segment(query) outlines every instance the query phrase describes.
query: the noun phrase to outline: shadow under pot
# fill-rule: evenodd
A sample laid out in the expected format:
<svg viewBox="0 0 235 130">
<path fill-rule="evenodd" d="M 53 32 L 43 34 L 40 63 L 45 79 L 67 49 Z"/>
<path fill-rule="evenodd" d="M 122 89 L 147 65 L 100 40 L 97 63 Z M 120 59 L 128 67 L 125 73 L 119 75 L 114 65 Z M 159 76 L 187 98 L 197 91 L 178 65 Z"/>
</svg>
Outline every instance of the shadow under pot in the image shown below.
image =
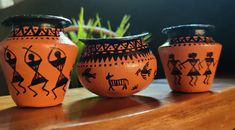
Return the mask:
<svg viewBox="0 0 235 130">
<path fill-rule="evenodd" d="M 92 92 L 98 95 L 105 97 L 124 97 L 129 96 L 140 91 L 148 86 L 153 80 L 155 76 L 157 68 L 156 58 L 155 58 L 148 45 L 143 39 L 144 36 L 148 35 L 148 32 L 143 34 L 118 38 L 98 39 L 80 39 L 84 42 L 86 46 L 83 53 L 77 66 L 78 77 L 83 86 Z"/>
<path fill-rule="evenodd" d="M 167 79 L 172 90 L 178 92 L 202 92 L 209 91 L 213 83 L 213 81 L 216 71 L 217 66 L 219 62 L 220 52 L 221 54 L 222 45 L 214 40 L 212 36 L 214 29 L 214 25 L 196 24 L 191 24 L 187 25 L 182 25 L 165 28 L 162 32 L 168 36 L 168 40 L 164 44 L 159 47 L 159 53 L 164 70 Z"/>
<path fill-rule="evenodd" d="M 77 55 L 77 46 L 73 44 L 70 40 L 63 35 L 63 28 L 71 23 L 68 19 L 61 17 L 45 15 L 24 15 L 22 16 L 18 16 L 10 17 L 3 22 L 3 25 L 8 26 L 12 28 L 11 34 L 1 43 L 0 48 L 0 57 L 3 69 L 10 93 L 13 99 L 18 106 L 25 107 L 44 107 L 57 105 L 63 102 L 65 93 L 69 85 L 70 81 L 70 74 Z"/>
</svg>

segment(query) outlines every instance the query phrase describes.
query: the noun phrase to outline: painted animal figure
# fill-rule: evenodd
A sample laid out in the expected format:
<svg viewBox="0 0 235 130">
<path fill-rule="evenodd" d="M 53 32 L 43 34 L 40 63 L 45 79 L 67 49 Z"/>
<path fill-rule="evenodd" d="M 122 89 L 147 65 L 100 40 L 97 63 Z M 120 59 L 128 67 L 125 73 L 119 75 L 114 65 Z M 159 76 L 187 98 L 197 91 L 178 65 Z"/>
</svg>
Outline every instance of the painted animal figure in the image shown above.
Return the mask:
<svg viewBox="0 0 235 130">
<path fill-rule="evenodd" d="M 87 70 L 86 68 L 82 74 L 83 77 L 85 77 L 86 81 L 90 83 L 91 83 L 90 78 L 91 78 L 95 79 L 96 77 L 96 73 L 91 73 L 90 70 L 91 72 L 91 68 L 87 68 Z"/>
<path fill-rule="evenodd" d="M 131 90 L 136 90 L 138 88 L 138 84 L 134 86 L 133 86 Z"/>
<path fill-rule="evenodd" d="M 138 69 L 138 72 L 137 70 L 136 75 L 140 75 L 138 74 L 140 73 L 143 79 L 147 80 L 147 77 L 146 77 L 148 74 L 148 78 L 150 76 L 152 69 L 148 69 L 149 63 L 148 61 L 143 68 L 144 69 Z"/>
<path fill-rule="evenodd" d="M 110 75 L 110 73 L 108 73 L 106 77 L 106 81 L 107 79 L 109 84 L 110 88 L 109 86 L 109 91 L 113 90 L 114 91 L 115 91 L 113 87 L 116 86 L 123 86 L 122 90 L 127 89 L 127 85 L 129 85 L 129 83 L 128 79 L 124 78 L 120 79 L 110 79 L 115 75 Z"/>
</svg>

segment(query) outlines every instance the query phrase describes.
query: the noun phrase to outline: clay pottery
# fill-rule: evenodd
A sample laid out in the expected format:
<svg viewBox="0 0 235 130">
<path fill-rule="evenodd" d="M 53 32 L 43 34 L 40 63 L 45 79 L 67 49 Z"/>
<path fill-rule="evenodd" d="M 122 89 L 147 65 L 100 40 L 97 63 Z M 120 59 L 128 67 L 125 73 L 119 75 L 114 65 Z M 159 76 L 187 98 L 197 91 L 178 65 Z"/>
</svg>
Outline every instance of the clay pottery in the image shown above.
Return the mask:
<svg viewBox="0 0 235 130">
<path fill-rule="evenodd" d="M 41 107 L 52 106 L 63 103 L 63 101 L 66 90 L 68 88 L 70 81 L 70 76 L 72 68 L 76 58 L 77 52 L 77 46 L 72 43 L 68 38 L 63 35 L 63 28 L 71 23 L 68 19 L 61 17 L 53 16 L 45 15 L 47 16 L 39 15 L 25 15 L 23 16 L 16 16 L 7 18 L 2 24 L 8 26 L 12 28 L 11 34 L 1 43 L 0 48 L 0 57 L 8 88 L 13 99 L 18 106 L 25 107 Z"/>
<path fill-rule="evenodd" d="M 143 40 L 144 36 L 148 35 L 148 33 L 137 35 L 117 38 L 99 39 L 81 39 L 85 44 L 86 46 L 83 53 L 77 66 L 78 77 L 82 85 L 92 92 L 98 95 L 105 97 L 124 97 L 129 96 L 140 91 L 145 88 L 153 81 L 156 71 L 157 64 L 156 63 L 156 59 L 149 48 L 148 44 Z"/>
<path fill-rule="evenodd" d="M 161 60 L 165 73 L 167 79 L 172 90 L 178 92 L 202 92 L 209 91 L 212 85 L 219 59 L 222 47 L 222 45 L 213 39 L 212 34 L 214 29 L 214 25 L 194 24 L 187 25 L 182 25 L 165 28 L 162 32 L 168 36 L 168 41 L 158 48 Z"/>
</svg>

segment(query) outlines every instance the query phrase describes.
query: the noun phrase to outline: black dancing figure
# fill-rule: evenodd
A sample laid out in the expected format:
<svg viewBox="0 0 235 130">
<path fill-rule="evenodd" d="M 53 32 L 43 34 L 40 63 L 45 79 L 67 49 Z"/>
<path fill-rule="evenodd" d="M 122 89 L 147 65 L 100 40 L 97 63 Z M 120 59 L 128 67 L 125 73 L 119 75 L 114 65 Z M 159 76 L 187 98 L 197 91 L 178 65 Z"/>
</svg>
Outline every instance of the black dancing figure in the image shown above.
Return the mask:
<svg viewBox="0 0 235 130">
<path fill-rule="evenodd" d="M 181 62 L 180 60 L 176 60 L 175 57 L 175 55 L 174 54 L 170 54 L 169 57 L 167 65 L 169 69 L 170 71 L 171 69 L 171 73 L 174 77 L 174 81 L 175 85 L 180 85 L 182 72 L 180 70 L 183 68 L 181 67 L 185 68 L 185 67 Z M 172 68 L 169 66 L 172 65 Z"/>
<path fill-rule="evenodd" d="M 208 52 L 205 59 L 202 61 L 201 60 L 201 64 L 203 62 L 205 62 L 207 66 L 207 68 L 203 75 L 205 75 L 206 76 L 203 82 L 205 84 L 209 84 L 210 75 L 212 74 L 212 70 L 211 72 L 210 67 L 213 63 L 213 67 L 214 66 L 216 65 L 216 61 L 215 63 L 213 56 L 212 58 L 213 55 L 213 52 Z"/>
<path fill-rule="evenodd" d="M 48 93 L 45 95 L 47 96 L 49 95 L 49 91 L 46 89 L 45 88 L 48 81 L 47 79 L 38 72 L 39 67 L 42 61 L 42 58 L 35 52 L 31 50 L 32 45 L 27 48 L 25 47 L 22 48 L 27 50 L 26 51 L 26 52 L 24 56 L 24 60 L 27 65 L 32 69 L 34 69 L 32 70 L 36 72 L 35 73 L 30 85 L 28 87 L 33 93 L 34 91 L 34 97 L 38 95 L 38 93 L 34 90 L 30 87 L 32 87 L 39 84 L 43 83 L 42 90 L 43 90 Z"/>
<path fill-rule="evenodd" d="M 64 65 L 65 65 L 66 59 L 67 58 L 64 51 L 58 48 L 54 47 L 53 46 L 48 56 L 48 60 L 50 64 L 56 68 L 60 73 L 55 87 L 52 90 L 53 93 L 55 97 L 56 100 L 57 96 L 55 92 L 55 88 L 56 89 L 60 87 L 64 87 L 63 88 L 64 93 L 66 90 L 65 88 L 69 79 L 62 73 Z M 52 54 L 53 52 L 54 56 Z"/>
<path fill-rule="evenodd" d="M 10 66 L 13 70 L 13 76 L 11 82 L 11 84 L 17 92 L 16 94 L 17 96 L 21 93 L 20 92 L 16 87 L 14 84 L 17 83 L 19 84 L 17 85 L 23 89 L 23 93 L 27 92 L 26 91 L 25 86 L 24 88 L 21 84 L 24 80 L 24 79 L 16 70 L 16 63 L 17 61 L 16 56 L 12 51 L 8 49 L 8 47 L 5 48 L 4 56 L 5 60 Z"/>
<path fill-rule="evenodd" d="M 188 77 L 189 75 L 191 79 L 189 83 L 192 87 L 193 86 L 197 84 L 196 83 L 198 79 L 197 75 L 198 76 L 201 75 L 198 70 L 199 69 L 203 67 L 202 66 L 199 59 L 196 59 L 197 55 L 197 53 L 189 53 L 188 55 L 188 59 L 182 63 L 180 64 L 182 65 L 186 63 L 187 62 L 189 62 L 190 63 L 192 67 L 188 74 L 187 75 Z M 197 63 L 198 65 L 198 69 L 196 67 Z M 192 85 L 192 83 L 194 79 L 194 83 Z"/>
</svg>

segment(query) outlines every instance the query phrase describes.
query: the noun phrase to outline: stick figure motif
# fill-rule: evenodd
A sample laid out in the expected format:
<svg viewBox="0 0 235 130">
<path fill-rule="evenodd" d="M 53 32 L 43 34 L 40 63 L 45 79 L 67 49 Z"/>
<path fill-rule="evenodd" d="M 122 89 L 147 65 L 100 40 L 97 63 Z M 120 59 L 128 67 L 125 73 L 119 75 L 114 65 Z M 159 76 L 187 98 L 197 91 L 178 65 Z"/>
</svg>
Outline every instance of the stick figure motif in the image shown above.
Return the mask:
<svg viewBox="0 0 235 130">
<path fill-rule="evenodd" d="M 183 68 L 181 67 L 185 68 L 185 67 L 181 62 L 180 60 L 176 60 L 175 57 L 175 55 L 174 54 L 170 54 L 169 57 L 167 65 L 169 70 L 171 70 L 171 73 L 174 77 L 174 81 L 175 85 L 180 85 L 181 83 L 181 78 L 182 72 L 180 70 Z M 170 66 L 171 64 L 172 68 Z"/>
<path fill-rule="evenodd" d="M 38 72 L 40 64 L 41 64 L 42 60 L 42 58 L 35 52 L 31 50 L 32 46 L 32 45 L 27 48 L 25 47 L 22 48 L 27 50 L 26 51 L 26 52 L 24 56 L 24 60 L 25 62 L 35 73 L 30 85 L 27 87 L 33 92 L 34 92 L 33 98 L 34 97 L 35 97 L 39 94 L 36 91 L 31 88 L 32 87 L 36 85 L 41 84 L 43 83 L 42 90 L 48 93 L 45 95 L 47 96 L 49 95 L 49 91 L 46 89 L 45 88 L 48 81 L 43 75 Z"/>
<path fill-rule="evenodd" d="M 207 66 L 207 68 L 203 75 L 205 75 L 206 76 L 203 82 L 205 84 L 209 84 L 210 74 L 211 76 L 212 72 L 210 69 L 211 64 L 213 64 L 214 67 L 216 64 L 213 57 L 211 56 L 213 56 L 213 52 L 208 52 L 205 59 L 202 61 L 200 61 L 202 62 L 200 63 L 205 62 Z"/>
<path fill-rule="evenodd" d="M 199 75 L 201 75 L 198 70 L 199 69 L 203 67 L 202 66 L 199 60 L 200 59 L 196 59 L 197 55 L 197 53 L 196 53 L 192 52 L 194 53 L 189 53 L 188 55 L 188 59 L 182 63 L 180 64 L 182 65 L 188 62 L 190 63 L 192 67 L 188 74 L 187 75 L 188 77 L 189 75 L 191 79 L 189 83 L 192 87 L 193 86 L 196 85 L 198 78 Z M 196 67 L 197 63 L 198 65 L 198 69 Z M 194 79 L 194 83 L 192 85 L 192 83 Z"/>
<path fill-rule="evenodd" d="M 16 91 L 17 91 L 16 95 L 18 96 L 20 93 L 20 92 L 16 87 L 14 84 L 17 83 L 19 84 L 17 85 L 23 89 L 23 93 L 27 92 L 26 91 L 25 86 L 24 88 L 21 84 L 24 80 L 24 79 L 16 70 L 16 63 L 17 61 L 16 56 L 12 51 L 8 49 L 8 47 L 5 48 L 4 56 L 5 60 L 10 66 L 13 70 L 13 76 L 11 82 L 11 84 Z"/>
<path fill-rule="evenodd" d="M 50 64 L 56 68 L 60 73 L 55 86 L 52 90 L 53 93 L 55 97 L 56 100 L 57 96 L 55 92 L 56 89 L 60 87 L 64 87 L 63 88 L 64 93 L 66 90 L 65 88 L 69 79 L 62 73 L 66 60 L 67 56 L 66 56 L 64 51 L 58 48 L 54 47 L 53 46 L 48 56 L 48 60 Z"/>
</svg>

